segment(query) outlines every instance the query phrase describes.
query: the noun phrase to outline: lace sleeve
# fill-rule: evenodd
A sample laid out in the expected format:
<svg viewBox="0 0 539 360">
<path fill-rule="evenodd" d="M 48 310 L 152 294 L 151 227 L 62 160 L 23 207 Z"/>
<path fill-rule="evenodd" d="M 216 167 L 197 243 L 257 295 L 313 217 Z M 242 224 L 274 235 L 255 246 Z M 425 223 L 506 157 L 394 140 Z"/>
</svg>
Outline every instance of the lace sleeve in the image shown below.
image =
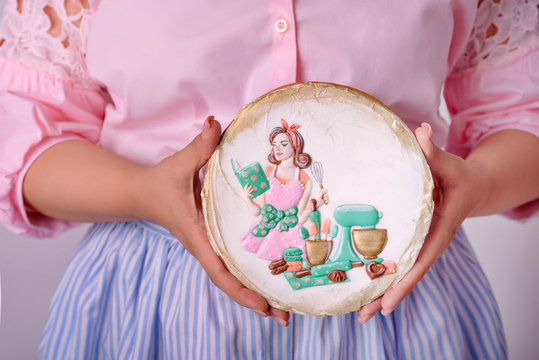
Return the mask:
<svg viewBox="0 0 539 360">
<path fill-rule="evenodd" d="M 0 133 L 0 223 L 16 233 L 41 237 L 53 236 L 60 233 L 74 224 L 45 216 L 26 206 L 23 194 L 23 179 L 34 160 L 47 149 L 62 141 L 77 140 L 98 144 L 108 102 L 105 87 L 90 78 L 85 63 L 85 49 L 91 13 L 86 0 L 8 0 L 0 33 L 0 129 L 8 129 Z"/>
<path fill-rule="evenodd" d="M 93 82 L 89 78 L 84 56 L 86 51 L 86 40 L 92 16 L 92 12 L 87 0 L 8 0 L 4 11 L 4 15 L 0 30 L 0 56 L 35 69 L 51 73 L 63 79 L 82 85 L 92 86 Z"/>
<path fill-rule="evenodd" d="M 539 41 L 539 0 L 479 0 L 474 26 L 464 53 L 456 64 L 453 74 L 461 73 L 467 70 L 479 70 L 489 67 L 503 66 L 532 51 L 537 48 Z"/>
<path fill-rule="evenodd" d="M 482 140 L 496 132 L 508 129 L 524 131 L 539 136 L 539 79 L 538 75 L 539 63 L 539 0 L 481 0 L 477 11 L 475 24 L 463 56 L 458 59 L 452 72 L 445 82 L 444 95 L 451 118 L 451 124 L 446 149 L 465 158 Z M 503 214 L 509 217 L 519 219 L 526 219 L 539 213 L 539 198 Z"/>
</svg>

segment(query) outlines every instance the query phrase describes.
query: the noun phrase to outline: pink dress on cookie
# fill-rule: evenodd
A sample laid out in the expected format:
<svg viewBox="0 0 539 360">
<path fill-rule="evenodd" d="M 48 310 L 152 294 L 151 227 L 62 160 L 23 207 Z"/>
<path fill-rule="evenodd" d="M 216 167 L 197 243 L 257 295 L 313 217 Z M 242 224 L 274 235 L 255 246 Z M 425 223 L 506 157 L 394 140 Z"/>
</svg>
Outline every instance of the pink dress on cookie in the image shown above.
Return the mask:
<svg viewBox="0 0 539 360">
<path fill-rule="evenodd" d="M 284 250 L 288 247 L 295 247 L 300 248 L 305 254 L 305 240 L 302 239 L 298 231 L 299 225 L 289 228 L 288 231 L 281 231 L 281 227 L 278 225 L 271 229 L 265 237 L 258 237 L 254 235 L 251 230 L 255 227 L 259 225 L 262 217 L 260 216 L 258 220 L 242 238 L 242 248 L 250 252 L 254 253 L 260 258 L 268 260 L 274 260 L 282 258 Z M 299 177 L 300 170 L 298 167 L 293 180 L 285 183 L 275 176 L 277 165 L 272 170 L 268 180 L 270 184 L 269 190 L 264 194 L 265 198 L 265 203 L 273 206 L 279 211 L 284 211 L 298 205 L 303 195 L 305 188 Z"/>
</svg>

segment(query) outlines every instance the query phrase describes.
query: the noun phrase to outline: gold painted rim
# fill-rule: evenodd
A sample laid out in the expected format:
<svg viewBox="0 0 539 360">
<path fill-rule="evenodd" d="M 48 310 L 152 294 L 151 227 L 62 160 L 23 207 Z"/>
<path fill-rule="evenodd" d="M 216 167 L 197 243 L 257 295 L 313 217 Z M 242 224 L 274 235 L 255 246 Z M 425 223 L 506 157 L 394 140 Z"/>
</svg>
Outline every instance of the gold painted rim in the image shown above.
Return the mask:
<svg viewBox="0 0 539 360">
<path fill-rule="evenodd" d="M 330 312 L 319 313 L 307 308 L 298 309 L 287 305 L 271 294 L 258 287 L 243 274 L 234 260 L 229 255 L 224 241 L 221 237 L 213 203 L 215 199 L 211 189 L 213 179 L 218 171 L 219 156 L 223 146 L 228 140 L 234 138 L 235 134 L 252 124 L 242 121 L 254 107 L 260 106 L 280 95 L 289 98 L 290 94 L 285 94 L 286 90 L 300 89 L 298 91 L 309 88 L 326 87 L 337 89 L 353 97 L 360 103 L 368 106 L 383 118 L 404 145 L 413 151 L 421 160 L 423 167 L 424 198 L 420 218 L 424 221 L 419 221 L 411 243 L 420 240 L 421 245 L 429 229 L 434 205 L 432 199 L 432 191 L 434 187 L 432 176 L 426 160 L 413 132 L 404 121 L 399 118 L 388 106 L 371 95 L 352 87 L 333 83 L 321 82 L 300 82 L 282 86 L 260 96 L 243 107 L 235 118 L 224 131 L 219 144 L 208 162 L 202 194 L 202 202 L 208 237 L 212 246 L 221 258 L 231 273 L 237 278 L 248 288 L 260 294 L 267 299 L 269 304 L 280 309 L 297 313 L 303 313 L 317 316 L 338 315 L 358 310 L 360 306 L 373 300 L 395 285 L 405 274 L 409 269 L 398 277 L 389 275 L 384 278 L 392 277 L 388 286 L 381 292 L 366 298 L 362 298 L 361 303 L 352 301 Z M 420 245 L 413 255 L 416 259 L 420 249 Z M 365 291 L 375 286 L 371 285 Z M 407 247 L 404 252 L 409 251 Z"/>
</svg>

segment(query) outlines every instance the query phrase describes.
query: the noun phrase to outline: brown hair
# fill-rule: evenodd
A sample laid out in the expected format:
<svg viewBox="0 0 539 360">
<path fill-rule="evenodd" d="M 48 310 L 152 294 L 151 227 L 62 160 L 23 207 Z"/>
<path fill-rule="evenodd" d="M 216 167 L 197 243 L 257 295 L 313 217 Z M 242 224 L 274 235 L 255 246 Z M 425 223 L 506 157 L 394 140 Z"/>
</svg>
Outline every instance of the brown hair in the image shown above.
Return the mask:
<svg viewBox="0 0 539 360">
<path fill-rule="evenodd" d="M 269 136 L 269 141 L 270 145 L 271 145 L 276 136 L 283 133 L 287 135 L 288 139 L 294 150 L 294 164 L 301 169 L 304 169 L 310 166 L 312 160 L 310 155 L 303 152 L 304 140 L 301 134 L 295 129 L 287 131 L 284 127 L 274 127 Z M 268 156 L 269 162 L 278 166 L 281 162 L 275 158 L 273 147 Z M 294 142 L 292 136 L 294 136 Z"/>
</svg>

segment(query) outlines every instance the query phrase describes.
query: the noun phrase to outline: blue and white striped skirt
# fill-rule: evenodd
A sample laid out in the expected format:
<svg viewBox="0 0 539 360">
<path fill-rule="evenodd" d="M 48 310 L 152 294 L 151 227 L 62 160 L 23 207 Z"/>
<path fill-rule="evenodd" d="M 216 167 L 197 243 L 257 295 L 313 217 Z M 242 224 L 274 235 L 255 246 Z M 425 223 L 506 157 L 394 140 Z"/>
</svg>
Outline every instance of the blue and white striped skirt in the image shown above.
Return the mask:
<svg viewBox="0 0 539 360">
<path fill-rule="evenodd" d="M 488 282 L 477 261 L 463 231 L 459 230 L 450 246 L 406 299 L 387 317 L 378 314 L 365 324 L 359 323 L 357 313 L 322 318 L 290 314 L 289 328 L 282 328 L 269 318 L 263 318 L 238 305 L 215 287 L 197 261 L 164 229 L 152 223 L 141 221 L 135 222 L 97 224 L 92 228 L 71 259 L 54 297 L 39 349 L 39 358 L 46 359 L 350 359 L 493 359 L 506 358 L 506 345 L 500 316 Z"/>
</svg>

